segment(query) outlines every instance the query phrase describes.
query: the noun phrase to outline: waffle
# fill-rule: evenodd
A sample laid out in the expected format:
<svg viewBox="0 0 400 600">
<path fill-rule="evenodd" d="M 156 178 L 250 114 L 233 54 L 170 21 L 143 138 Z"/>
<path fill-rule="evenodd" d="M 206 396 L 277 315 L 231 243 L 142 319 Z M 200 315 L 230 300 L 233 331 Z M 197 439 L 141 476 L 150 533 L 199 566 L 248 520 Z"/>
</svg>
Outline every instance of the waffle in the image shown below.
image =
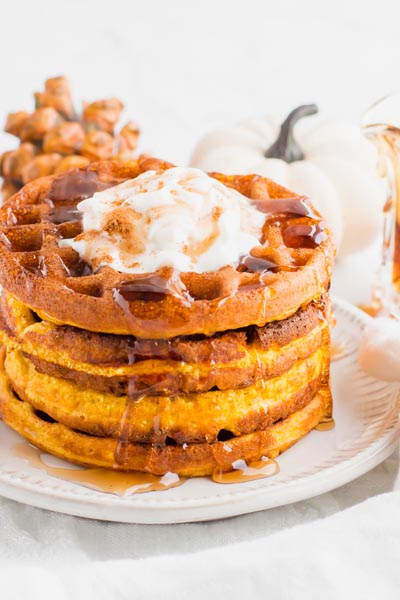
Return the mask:
<svg viewBox="0 0 400 600">
<path fill-rule="evenodd" d="M 96 437 L 71 429 L 60 423 L 50 419 L 44 414 L 36 412 L 32 405 L 20 399 L 13 390 L 4 369 L 0 364 L 0 396 L 2 417 L 5 423 L 41 449 L 72 462 L 83 466 L 113 468 L 119 470 L 131 470 L 144 471 L 162 475 L 168 472 L 174 472 L 181 476 L 197 476 L 210 475 L 216 470 L 229 471 L 236 460 L 252 461 L 264 456 L 275 457 L 291 446 L 317 425 L 324 416 L 331 411 L 331 395 L 327 386 L 322 386 L 310 402 L 283 420 L 278 420 L 274 425 L 247 435 L 233 437 L 227 441 L 219 441 L 215 443 L 198 443 L 177 445 L 161 444 L 126 443 L 107 437 Z M 119 462 L 115 457 L 119 454 Z"/>
<path fill-rule="evenodd" d="M 142 158 L 136 161 L 107 161 L 55 177 L 47 177 L 27 185 L 0 208 L 0 281 L 4 289 L 0 302 L 0 337 L 3 347 L 0 364 L 0 412 L 5 423 L 43 450 L 84 466 L 145 471 L 161 475 L 171 471 L 183 476 L 211 475 L 215 469 L 230 470 L 235 460 L 254 461 L 262 456 L 275 457 L 311 430 L 333 409 L 329 386 L 329 331 L 330 317 L 329 284 L 334 250 L 327 228 L 308 201 L 261 177 L 211 175 L 250 198 L 265 215 L 261 241 L 235 268 L 229 265 L 210 273 L 179 273 L 167 267 L 151 274 L 131 275 L 104 266 L 94 272 L 71 248 L 60 247 L 58 241 L 76 236 L 82 231 L 77 202 L 147 170 L 164 171 L 172 166 L 164 161 Z"/>
<path fill-rule="evenodd" d="M 327 382 L 329 370 L 329 332 L 327 318 L 331 309 L 327 298 L 300 310 L 286 321 L 243 332 L 228 332 L 210 339 L 175 339 L 170 342 L 174 353 L 168 356 L 153 340 L 143 340 L 151 358 L 141 356 L 130 365 L 128 349 L 134 346 L 133 338 L 92 333 L 82 341 L 83 332 L 74 328 L 35 321 L 32 311 L 6 294 L 2 300 L 0 316 L 3 324 L 3 340 L 8 350 L 5 364 L 6 372 L 18 396 L 49 417 L 69 427 L 93 435 L 120 438 L 122 420 L 128 441 L 148 443 L 164 442 L 168 438 L 170 443 L 215 442 L 228 431 L 237 436 L 267 427 L 284 418 L 310 401 L 322 384 Z M 135 390 L 145 390 L 146 394 L 139 402 L 133 402 L 127 415 L 124 410 L 129 403 L 129 389 L 134 381 Z M 208 350 L 215 346 L 211 359 Z M 152 427 L 156 419 L 158 424 L 157 428 Z"/>
<path fill-rule="evenodd" d="M 2 328 L 0 335 L 10 348 L 18 348 L 34 365 L 38 371 L 69 379 L 83 386 L 104 393 L 123 395 L 128 393 L 129 378 L 134 378 L 136 387 L 141 388 L 151 387 L 162 381 L 162 391 L 170 393 L 181 392 L 185 393 L 202 392 L 215 388 L 223 390 L 248 386 L 265 379 L 279 376 L 300 360 L 308 357 L 320 347 L 327 335 L 327 319 L 330 311 L 329 300 L 325 298 L 300 309 L 287 320 L 269 323 L 262 327 L 253 326 L 245 329 L 221 333 L 210 338 L 203 336 L 180 337 L 169 340 L 138 340 L 128 336 L 119 336 L 89 332 L 40 320 L 32 311 L 17 300 L 5 294 L 0 304 L 0 321 Z"/>
<path fill-rule="evenodd" d="M 211 335 L 215 333 L 283 319 L 295 313 L 299 307 L 320 296 L 329 283 L 334 249 L 324 223 L 306 199 L 298 197 L 269 180 L 256 176 L 213 176 L 253 200 L 266 215 L 262 242 L 235 268 L 229 265 L 211 273 L 176 273 L 172 268 L 164 268 L 152 274 L 137 275 L 119 273 L 108 267 L 102 267 L 94 274 L 72 248 L 60 248 L 58 242 L 78 235 L 82 229 L 76 210 L 77 202 L 92 195 L 97 190 L 109 187 L 150 169 L 165 170 L 172 165 L 155 159 L 141 159 L 137 161 L 107 161 L 57 176 L 45 177 L 28 184 L 4 204 L 0 211 L 0 268 L 2 284 L 6 290 L 49 321 L 71 325 L 87 330 L 118 334 L 131 334 L 138 338 L 155 339 L 197 334 Z"/>
</svg>

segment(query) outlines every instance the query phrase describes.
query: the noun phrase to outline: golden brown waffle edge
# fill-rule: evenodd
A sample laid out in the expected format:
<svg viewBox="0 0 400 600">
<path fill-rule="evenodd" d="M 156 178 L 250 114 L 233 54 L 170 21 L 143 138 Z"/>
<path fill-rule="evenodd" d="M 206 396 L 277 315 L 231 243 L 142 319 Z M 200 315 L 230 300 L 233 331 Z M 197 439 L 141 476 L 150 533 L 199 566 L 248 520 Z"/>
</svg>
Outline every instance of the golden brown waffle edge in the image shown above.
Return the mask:
<svg viewBox="0 0 400 600">
<path fill-rule="evenodd" d="M 132 334 L 139 338 L 164 338 L 201 333 L 211 335 L 217 332 L 284 319 L 321 294 L 321 290 L 329 286 L 334 250 L 330 235 L 320 216 L 307 204 L 291 192 L 269 180 L 253 175 L 231 177 L 213 174 L 222 181 L 260 204 L 273 201 L 276 211 L 284 211 L 279 221 L 266 219 L 263 231 L 264 242 L 254 250 L 257 261 L 270 260 L 271 254 L 278 263 L 275 272 L 253 272 L 228 266 L 211 273 L 182 273 L 178 275 L 168 267 L 150 275 L 121 274 L 108 267 L 102 267 L 95 273 L 87 273 L 80 257 L 70 248 L 60 248 L 57 241 L 63 237 L 73 237 L 81 231 L 79 222 L 68 220 L 65 211 L 80 199 L 92 195 L 95 191 L 133 177 L 149 169 L 166 170 L 172 165 L 163 161 L 148 158 L 135 161 L 105 161 L 58 176 L 39 179 L 29 184 L 7 201 L 0 210 L 0 282 L 6 290 L 49 321 L 77 326 L 84 329 L 119 334 Z M 292 201 L 307 215 L 301 216 L 290 213 Z M 138 283 L 151 291 L 145 299 L 137 289 Z M 322 241 L 314 245 L 312 237 L 316 230 Z M 294 231 L 303 231 L 301 236 L 288 235 Z"/>
</svg>

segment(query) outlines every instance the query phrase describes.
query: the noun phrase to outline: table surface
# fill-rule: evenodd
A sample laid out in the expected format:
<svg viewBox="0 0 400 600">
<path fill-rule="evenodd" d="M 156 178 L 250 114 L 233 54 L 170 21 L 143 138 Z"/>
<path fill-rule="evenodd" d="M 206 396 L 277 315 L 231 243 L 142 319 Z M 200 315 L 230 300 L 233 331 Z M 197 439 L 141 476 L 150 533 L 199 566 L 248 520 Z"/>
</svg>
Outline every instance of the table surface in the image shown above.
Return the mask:
<svg viewBox="0 0 400 600">
<path fill-rule="evenodd" d="M 263 0 L 182 2 L 171 0 L 167 3 L 116 0 L 113 5 L 103 0 L 59 3 L 37 0 L 9 3 L 0 21 L 0 45 L 2 60 L 2 88 L 0 96 L 0 118 L 12 110 L 31 108 L 32 94 L 49 75 L 64 74 L 70 77 L 76 98 L 90 100 L 115 94 L 126 102 L 126 115 L 140 122 L 143 132 L 141 148 L 181 164 L 187 162 L 196 140 L 207 129 L 249 116 L 270 113 L 285 114 L 291 107 L 304 102 L 316 101 L 327 115 L 343 117 L 357 121 L 365 108 L 376 98 L 399 86 L 396 76 L 400 57 L 396 1 L 382 0 L 378 3 L 339 0 L 329 5 L 316 1 L 267 2 Z M 91 560 L 159 555 L 173 552 L 189 552 L 265 535 L 340 511 L 367 498 L 399 487 L 398 470 L 399 458 L 397 453 L 373 471 L 334 492 L 293 505 L 235 518 L 233 527 L 225 521 L 211 523 L 167 526 L 148 526 L 99 523 L 50 513 L 0 499 L 0 557 L 50 558 L 63 553 L 69 544 L 76 544 L 77 554 Z M 379 257 L 375 247 L 336 266 L 333 293 L 353 302 L 368 301 L 370 282 Z M 106 544 L 99 545 L 93 534 L 101 526 Z M 4 134 L 0 138 L 0 147 L 9 148 L 11 139 Z"/>
</svg>

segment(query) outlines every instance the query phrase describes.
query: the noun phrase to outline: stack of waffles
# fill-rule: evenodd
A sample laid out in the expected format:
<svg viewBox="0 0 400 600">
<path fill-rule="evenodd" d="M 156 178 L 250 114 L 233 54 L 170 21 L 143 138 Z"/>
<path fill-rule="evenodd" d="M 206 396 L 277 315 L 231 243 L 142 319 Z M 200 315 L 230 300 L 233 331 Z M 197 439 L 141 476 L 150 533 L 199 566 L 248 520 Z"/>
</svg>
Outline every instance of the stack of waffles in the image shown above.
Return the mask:
<svg viewBox="0 0 400 600">
<path fill-rule="evenodd" d="M 0 408 L 2 420 L 37 447 L 79 465 L 148 472 L 158 475 L 173 472 L 183 476 L 210 475 L 216 471 L 229 471 L 237 461 L 252 461 L 265 457 L 274 458 L 314 428 L 332 409 L 329 381 L 330 353 L 330 302 L 328 293 L 334 250 L 329 231 L 308 200 L 258 176 L 210 175 L 222 184 L 243 194 L 263 215 L 264 223 L 259 243 L 235 265 L 228 264 L 212 272 L 180 272 L 168 265 L 150 273 L 123 273 L 107 265 L 93 266 L 64 241 L 74 239 L 82 233 L 82 219 L 78 203 L 94 194 L 133 179 L 150 170 L 160 174 L 173 166 L 156 159 L 145 158 L 131 161 L 105 161 L 33 181 L 8 200 L 0 210 L 0 282 L 2 286 L 0 327 L 3 345 L 0 372 Z"/>
</svg>

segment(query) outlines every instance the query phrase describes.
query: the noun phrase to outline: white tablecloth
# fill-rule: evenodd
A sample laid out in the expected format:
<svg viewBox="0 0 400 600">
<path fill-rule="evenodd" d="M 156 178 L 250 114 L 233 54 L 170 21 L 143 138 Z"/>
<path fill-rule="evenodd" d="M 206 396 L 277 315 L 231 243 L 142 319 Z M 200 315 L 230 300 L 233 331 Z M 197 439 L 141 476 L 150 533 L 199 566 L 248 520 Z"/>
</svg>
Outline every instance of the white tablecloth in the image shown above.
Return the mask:
<svg viewBox="0 0 400 600">
<path fill-rule="evenodd" d="M 199 2 L 140 0 L 65 0 L 61 2 L 37 0 L 4 3 L 0 25 L 1 75 L 0 118 L 11 110 L 30 109 L 33 90 L 37 90 L 47 76 L 64 73 L 71 78 L 76 100 L 116 95 L 126 101 L 126 116 L 137 119 L 143 128 L 142 148 L 178 163 L 185 163 L 198 136 L 210 127 L 235 121 L 247 116 L 275 112 L 282 115 L 298 103 L 317 101 L 327 114 L 357 119 L 372 100 L 399 86 L 400 43 L 398 33 L 399 5 L 396 0 L 367 3 L 360 0 L 340 0 L 329 4 L 313 0 L 276 2 L 261 0 L 203 0 Z M 397 452 L 370 473 L 329 494 L 281 508 L 210 523 L 163 526 L 120 525 L 97 522 L 51 513 L 0 498 L 0 600 L 44 600 L 148 598 L 220 598 L 223 592 L 231 598 L 399 598 L 400 568 L 400 495 L 398 475 L 399 456 Z M 350 301 L 367 300 L 375 253 L 357 256 L 338 267 L 334 291 Z M 8 148 L 11 140 L 0 135 L 0 146 Z"/>
<path fill-rule="evenodd" d="M 292 505 L 230 519 L 206 523 L 154 526 L 101 523 L 52 513 L 2 500 L 0 506 L 0 567 L 2 600 L 40 599 L 63 600 L 82 598 L 86 600 L 127 599 L 220 598 L 224 591 L 232 600 L 247 598 L 323 598 L 327 600 L 341 598 L 378 598 L 378 590 L 385 590 L 384 600 L 398 599 L 400 579 L 400 490 L 398 473 L 399 457 L 398 452 L 368 474 L 341 488 L 325 495 Z"/>
</svg>

